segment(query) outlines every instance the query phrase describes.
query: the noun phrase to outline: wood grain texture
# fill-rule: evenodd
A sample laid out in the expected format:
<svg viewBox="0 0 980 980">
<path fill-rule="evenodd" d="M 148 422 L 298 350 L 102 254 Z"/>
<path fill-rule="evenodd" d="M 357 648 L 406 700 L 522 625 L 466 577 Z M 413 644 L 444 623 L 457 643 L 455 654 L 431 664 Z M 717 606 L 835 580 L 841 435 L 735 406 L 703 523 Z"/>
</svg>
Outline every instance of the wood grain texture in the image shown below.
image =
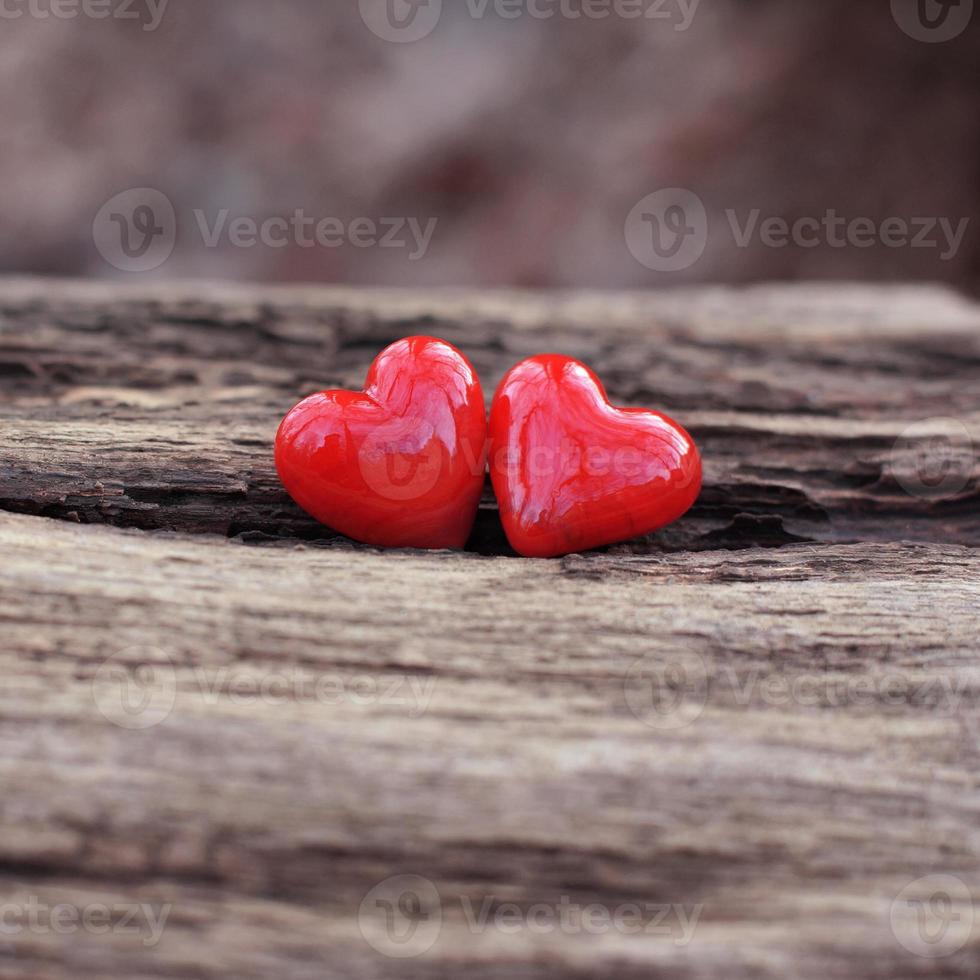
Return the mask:
<svg viewBox="0 0 980 980">
<path fill-rule="evenodd" d="M 524 295 L 357 293 L 341 290 L 252 290 L 187 285 L 124 291 L 120 287 L 67 285 L 42 287 L 30 283 L 6 285 L 1 301 L 0 370 L 7 423 L 0 437 L 0 505 L 10 510 L 141 528 L 314 538 L 330 535 L 283 497 L 269 450 L 279 419 L 298 398 L 325 387 L 360 386 L 372 357 L 389 342 L 412 333 L 434 333 L 460 346 L 478 369 L 489 396 L 505 371 L 522 357 L 553 349 L 589 360 L 615 400 L 676 412 L 704 449 L 706 489 L 691 519 L 633 550 L 769 545 L 798 540 L 835 541 L 917 539 L 980 544 L 980 468 L 972 446 L 938 452 L 938 466 L 968 467 L 963 487 L 935 498 L 909 494 L 895 474 L 917 467 L 916 440 L 896 454 L 896 442 L 909 425 L 950 420 L 980 445 L 980 315 L 977 308 L 940 291 L 839 288 L 727 290 L 628 296 L 592 294 L 552 298 Z M 499 554 L 504 545 L 489 492 L 472 547 Z"/>
<path fill-rule="evenodd" d="M 980 669 L 977 645 L 980 313 L 942 290 L 793 289 L 705 290 L 657 295 L 399 294 L 167 284 L 153 287 L 16 281 L 0 284 L 0 668 L 0 978 L 350 978 L 354 977 L 975 978 L 980 972 Z M 354 545 L 313 524 L 293 507 L 275 482 L 269 445 L 280 415 L 297 397 L 330 384 L 356 385 L 385 342 L 415 331 L 452 340 L 472 358 L 489 388 L 519 356 L 555 348 L 589 360 L 617 400 L 665 408 L 689 425 L 706 454 L 707 488 L 694 514 L 671 530 L 595 554 L 532 562 L 506 555 L 489 494 L 469 553 L 388 552 Z M 383 881 L 406 874 L 418 896 L 419 956 L 399 959 L 383 931 Z M 51 927 L 36 908 L 117 909 L 114 929 Z M 594 924 L 550 928 L 564 911 L 588 906 Z M 951 904 L 928 905 L 944 887 Z"/>
</svg>

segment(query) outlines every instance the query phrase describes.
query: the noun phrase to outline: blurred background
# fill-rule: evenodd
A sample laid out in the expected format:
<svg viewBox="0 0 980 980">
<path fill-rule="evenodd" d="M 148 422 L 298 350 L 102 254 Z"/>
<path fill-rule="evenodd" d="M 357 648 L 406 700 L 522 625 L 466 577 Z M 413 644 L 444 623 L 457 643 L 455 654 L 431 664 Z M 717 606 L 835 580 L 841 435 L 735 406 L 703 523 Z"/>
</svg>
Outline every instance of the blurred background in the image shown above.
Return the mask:
<svg viewBox="0 0 980 980">
<path fill-rule="evenodd" d="M 0 271 L 111 278 L 195 277 L 390 285 L 479 285 L 545 287 L 642 287 L 784 279 L 941 280 L 971 292 L 980 291 L 980 230 L 975 226 L 980 194 L 980 16 L 968 0 L 288 0 L 1 0 L 0 97 L 3 124 Z"/>
</svg>

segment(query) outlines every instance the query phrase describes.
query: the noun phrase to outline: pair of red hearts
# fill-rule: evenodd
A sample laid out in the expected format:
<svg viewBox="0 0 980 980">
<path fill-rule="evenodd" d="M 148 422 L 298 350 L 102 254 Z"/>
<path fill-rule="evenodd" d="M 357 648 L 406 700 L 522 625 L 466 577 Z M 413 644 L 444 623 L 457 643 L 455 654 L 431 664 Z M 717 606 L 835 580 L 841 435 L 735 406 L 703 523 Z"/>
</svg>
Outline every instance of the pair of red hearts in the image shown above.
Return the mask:
<svg viewBox="0 0 980 980">
<path fill-rule="evenodd" d="M 392 547 L 461 548 L 472 531 L 488 461 L 503 525 L 512 548 L 525 557 L 553 557 L 644 535 L 681 517 L 695 501 L 701 486 L 701 462 L 693 440 L 681 426 L 658 412 L 611 406 L 597 377 L 582 363 L 561 355 L 541 355 L 524 360 L 508 372 L 494 396 L 488 427 L 482 390 L 474 369 L 463 355 L 447 342 L 428 337 L 411 337 L 390 345 L 373 362 L 363 392 L 332 390 L 313 395 L 295 406 L 283 420 L 276 438 L 276 466 L 286 490 L 305 511 L 341 533 L 365 543 Z"/>
</svg>

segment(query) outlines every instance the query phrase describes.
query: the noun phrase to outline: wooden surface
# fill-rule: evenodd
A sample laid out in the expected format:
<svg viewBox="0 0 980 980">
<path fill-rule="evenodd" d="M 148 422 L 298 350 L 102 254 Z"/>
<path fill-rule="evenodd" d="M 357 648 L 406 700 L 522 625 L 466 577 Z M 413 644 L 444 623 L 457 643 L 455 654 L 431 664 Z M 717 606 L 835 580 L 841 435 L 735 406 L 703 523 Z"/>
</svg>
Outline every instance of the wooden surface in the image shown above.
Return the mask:
<svg viewBox="0 0 980 980">
<path fill-rule="evenodd" d="M 0 821 L 0 978 L 202 978 L 899 978 L 980 976 L 980 556 L 980 308 L 941 290 L 823 287 L 556 296 L 9 281 L 0 284 Z M 351 544 L 305 518 L 276 484 L 270 444 L 280 417 L 297 398 L 328 385 L 358 386 L 375 352 L 407 333 L 434 333 L 463 348 L 490 391 L 521 356 L 554 349 L 588 360 L 616 400 L 666 409 L 690 428 L 706 458 L 706 490 L 689 518 L 651 538 L 552 562 L 510 556 L 487 493 L 468 553 L 387 552 Z M 117 909 L 113 928 L 52 926 L 36 908 Z M 382 931 L 385 902 L 401 898 L 393 939 Z M 566 910 L 594 905 L 590 929 Z M 403 946 L 397 930 L 413 918 L 418 932 Z"/>
</svg>

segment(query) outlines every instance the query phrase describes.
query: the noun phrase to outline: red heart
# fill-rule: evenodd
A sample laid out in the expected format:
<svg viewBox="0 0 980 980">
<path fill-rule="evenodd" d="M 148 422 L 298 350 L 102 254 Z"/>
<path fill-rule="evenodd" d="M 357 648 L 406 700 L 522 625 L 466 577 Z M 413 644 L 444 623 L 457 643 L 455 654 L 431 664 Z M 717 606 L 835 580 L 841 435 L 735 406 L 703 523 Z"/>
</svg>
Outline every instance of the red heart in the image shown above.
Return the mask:
<svg viewBox="0 0 980 980">
<path fill-rule="evenodd" d="M 646 534 L 679 518 L 690 508 L 701 491 L 701 461 L 690 434 L 668 417 L 649 410 L 611 407 L 599 379 L 583 363 L 561 355 L 540 355 L 523 361 L 508 372 L 496 392 L 490 414 L 490 470 L 505 532 L 514 550 L 527 557 L 550 557 L 584 550 Z"/>
<path fill-rule="evenodd" d="M 463 547 L 472 529 L 485 478 L 486 414 L 482 390 L 475 372 L 464 356 L 447 342 L 428 337 L 411 337 L 390 345 L 372 363 L 363 392 L 332 390 L 313 395 L 296 405 L 283 420 L 276 438 L 275 457 L 280 479 L 296 503 L 319 521 L 358 541 L 380 546 L 430 548 Z"/>
</svg>

